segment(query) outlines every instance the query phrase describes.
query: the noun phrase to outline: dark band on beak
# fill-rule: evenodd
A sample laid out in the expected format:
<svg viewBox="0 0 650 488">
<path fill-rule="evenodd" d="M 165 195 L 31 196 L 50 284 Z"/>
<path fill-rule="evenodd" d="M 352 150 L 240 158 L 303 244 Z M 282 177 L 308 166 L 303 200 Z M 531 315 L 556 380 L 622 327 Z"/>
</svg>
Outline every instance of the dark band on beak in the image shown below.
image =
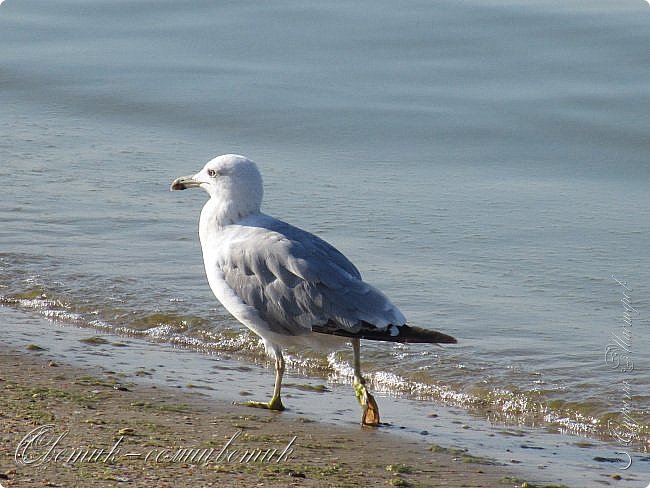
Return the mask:
<svg viewBox="0 0 650 488">
<path fill-rule="evenodd" d="M 185 189 L 199 186 L 199 183 L 191 176 L 183 176 L 185 177 L 180 177 L 174 180 L 171 185 L 170 190 L 174 191 L 175 190 L 185 190 Z"/>
</svg>

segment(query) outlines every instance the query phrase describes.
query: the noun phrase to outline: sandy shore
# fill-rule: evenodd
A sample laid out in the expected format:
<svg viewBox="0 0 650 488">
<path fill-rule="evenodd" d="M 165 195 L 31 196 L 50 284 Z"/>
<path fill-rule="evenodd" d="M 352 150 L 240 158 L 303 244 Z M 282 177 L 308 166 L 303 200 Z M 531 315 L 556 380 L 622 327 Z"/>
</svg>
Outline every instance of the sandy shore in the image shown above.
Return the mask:
<svg viewBox="0 0 650 488">
<path fill-rule="evenodd" d="M 460 450 L 452 450 L 386 433 L 379 429 L 348 428 L 310 421 L 300 417 L 208 400 L 199 392 L 185 392 L 124 382 L 115 376 L 75 368 L 40 357 L 39 350 L 6 350 L 0 354 L 0 420 L 2 427 L 0 457 L 0 485 L 5 486 L 132 486 L 155 487 L 202 486 L 409 486 L 493 487 L 522 486 L 523 480 L 518 480 L 504 468 Z"/>
</svg>

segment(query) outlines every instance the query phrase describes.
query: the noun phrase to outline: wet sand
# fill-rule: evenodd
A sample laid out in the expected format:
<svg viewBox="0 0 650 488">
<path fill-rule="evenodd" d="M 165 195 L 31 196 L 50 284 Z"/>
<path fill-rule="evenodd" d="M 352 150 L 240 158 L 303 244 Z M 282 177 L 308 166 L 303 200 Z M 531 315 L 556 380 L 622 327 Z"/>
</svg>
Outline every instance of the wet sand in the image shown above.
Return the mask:
<svg viewBox="0 0 650 488">
<path fill-rule="evenodd" d="M 145 487 L 202 486 L 411 486 L 491 487 L 520 486 L 525 482 L 512 474 L 509 467 L 499 466 L 488 459 L 476 457 L 460 449 L 448 449 L 375 429 L 331 425 L 292 415 L 261 410 L 208 399 L 199 391 L 181 390 L 131 383 L 109 373 L 76 368 L 45 357 L 35 348 L 25 350 L 9 349 L 0 353 L 0 421 L 2 425 L 0 457 L 0 483 L 4 486 L 141 486 Z"/>
</svg>

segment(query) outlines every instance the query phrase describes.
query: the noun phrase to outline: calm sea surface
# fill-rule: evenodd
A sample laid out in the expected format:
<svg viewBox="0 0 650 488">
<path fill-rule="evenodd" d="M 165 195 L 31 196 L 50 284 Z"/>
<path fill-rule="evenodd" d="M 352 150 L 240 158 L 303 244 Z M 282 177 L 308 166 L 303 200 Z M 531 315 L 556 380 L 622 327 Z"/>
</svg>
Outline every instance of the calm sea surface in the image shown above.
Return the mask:
<svg viewBox="0 0 650 488">
<path fill-rule="evenodd" d="M 460 345 L 443 348 L 364 343 L 363 362 L 376 390 L 466 409 L 492 421 L 531 425 L 603 438 L 632 437 L 634 450 L 648 450 L 650 433 L 650 9 L 644 0 L 544 1 L 442 1 L 280 2 L 7 0 L 0 7 L 0 304 L 27 314 L 39 314 L 69 326 L 99 329 L 146 340 L 167 342 L 264 363 L 263 348 L 214 300 L 204 276 L 196 226 L 203 192 L 169 193 L 171 179 L 197 171 L 210 157 L 231 151 L 256 159 L 266 181 L 265 211 L 316 233 L 339 248 L 402 309 L 410 322 L 454 334 Z M 289 351 L 293 366 L 308 376 L 335 380 L 347 372 L 351 355 Z"/>
</svg>

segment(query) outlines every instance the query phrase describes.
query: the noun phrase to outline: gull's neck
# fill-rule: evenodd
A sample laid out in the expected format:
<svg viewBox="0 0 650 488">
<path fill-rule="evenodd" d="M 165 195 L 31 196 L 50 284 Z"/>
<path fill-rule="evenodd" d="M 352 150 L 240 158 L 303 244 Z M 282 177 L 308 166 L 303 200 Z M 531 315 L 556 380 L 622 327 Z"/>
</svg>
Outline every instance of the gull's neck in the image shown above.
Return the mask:
<svg viewBox="0 0 650 488">
<path fill-rule="evenodd" d="M 207 232 L 219 231 L 229 225 L 233 225 L 246 218 L 260 213 L 259 209 L 254 209 L 246 208 L 236 204 L 232 200 L 228 201 L 222 199 L 210 198 L 206 203 L 203 208 L 200 215 L 199 228 L 200 235 L 202 242 L 207 235 Z"/>
</svg>

